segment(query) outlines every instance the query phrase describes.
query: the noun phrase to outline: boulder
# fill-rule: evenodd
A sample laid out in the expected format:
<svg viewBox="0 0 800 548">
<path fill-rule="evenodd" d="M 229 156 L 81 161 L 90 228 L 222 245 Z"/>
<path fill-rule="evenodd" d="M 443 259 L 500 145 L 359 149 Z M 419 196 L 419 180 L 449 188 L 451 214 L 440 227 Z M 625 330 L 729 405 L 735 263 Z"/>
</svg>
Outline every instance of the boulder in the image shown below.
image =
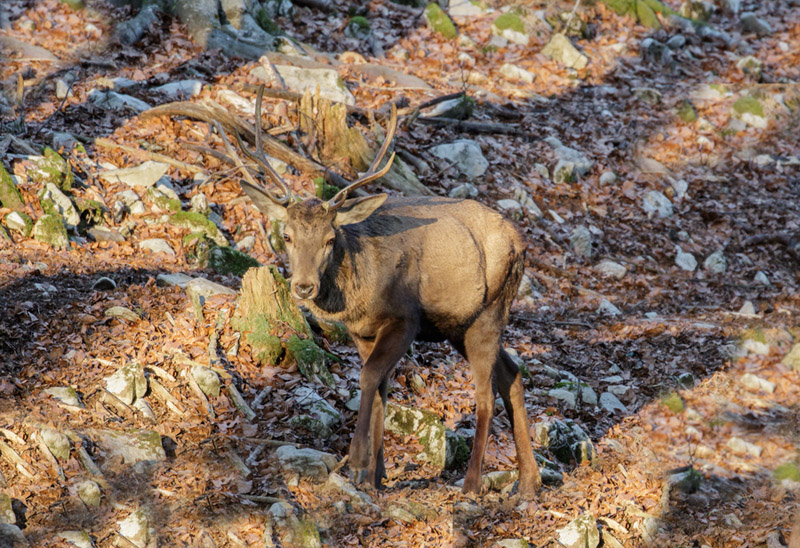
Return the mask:
<svg viewBox="0 0 800 548">
<path fill-rule="evenodd" d="M 588 64 L 588 57 L 583 54 L 573 46 L 570 40 L 563 33 L 555 33 L 542 50 L 542 54 L 567 67 L 579 70 L 585 68 Z"/>
<path fill-rule="evenodd" d="M 475 141 L 464 139 L 460 139 L 450 143 L 438 145 L 431 148 L 430 151 L 433 155 L 444 160 L 455 163 L 455 168 L 469 179 L 474 179 L 483 175 L 488 168 L 489 164 L 484 157 L 480 147 Z"/>
<path fill-rule="evenodd" d="M 329 100 L 350 105 L 355 105 L 355 98 L 347 88 L 336 70 L 328 68 L 305 68 L 286 65 L 275 65 L 276 69 L 287 89 L 302 94 L 308 89 L 314 94 L 318 86 L 320 90 L 320 96 Z M 263 67 L 259 66 L 252 70 L 253 75 L 269 83 L 274 79 Z"/>
</svg>

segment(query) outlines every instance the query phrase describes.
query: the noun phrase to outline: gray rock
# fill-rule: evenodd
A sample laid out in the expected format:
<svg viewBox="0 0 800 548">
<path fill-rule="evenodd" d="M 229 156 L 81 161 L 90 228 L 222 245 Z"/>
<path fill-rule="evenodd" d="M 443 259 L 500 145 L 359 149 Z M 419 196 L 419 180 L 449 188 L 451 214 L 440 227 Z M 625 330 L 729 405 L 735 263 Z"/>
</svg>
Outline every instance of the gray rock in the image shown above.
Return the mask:
<svg viewBox="0 0 800 548">
<path fill-rule="evenodd" d="M 167 241 L 161 238 L 149 238 L 151 239 L 146 239 L 139 242 L 139 247 L 156 253 L 163 253 L 174 257 L 175 253 Z"/>
<path fill-rule="evenodd" d="M 186 291 L 189 296 L 193 298 L 200 298 L 202 300 L 211 298 L 217 295 L 236 295 L 236 291 L 217 283 L 208 280 L 204 278 L 193 278 L 186 286 Z"/>
<path fill-rule="evenodd" d="M 125 238 L 115 230 L 109 229 L 103 227 L 93 226 L 88 231 L 88 235 L 95 241 L 105 241 L 124 242 Z"/>
<path fill-rule="evenodd" d="M 741 377 L 740 381 L 743 386 L 749 390 L 757 392 L 765 392 L 771 394 L 776 390 L 776 384 L 753 374 L 747 373 Z"/>
<path fill-rule="evenodd" d="M 4 222 L 9 229 L 14 230 L 23 234 L 23 235 L 30 230 L 30 226 L 25 220 L 20 213 L 16 211 L 12 211 L 4 218 Z"/>
<path fill-rule="evenodd" d="M 661 92 L 653 88 L 645 87 L 637 87 L 632 89 L 634 95 L 641 101 L 652 106 L 653 106 L 661 102 L 662 96 Z"/>
<path fill-rule="evenodd" d="M 676 34 L 669 39 L 666 44 L 671 49 L 676 50 L 682 48 L 686 43 L 686 38 L 680 34 Z"/>
<path fill-rule="evenodd" d="M 509 63 L 504 63 L 499 70 L 500 74 L 506 79 L 513 82 L 520 81 L 527 83 L 533 83 L 536 74 Z"/>
<path fill-rule="evenodd" d="M 334 473 L 329 476 L 324 488 L 327 491 L 337 493 L 346 497 L 356 511 L 370 515 L 380 515 L 380 508 L 375 504 L 370 496 L 363 492 L 356 489 L 354 485 L 338 474 Z"/>
<path fill-rule="evenodd" d="M 10 496 L 5 493 L 0 493 L 0 523 L 12 524 L 16 524 L 16 517 L 13 510 L 12 506 L 12 502 Z"/>
<path fill-rule="evenodd" d="M 466 139 L 461 139 L 452 142 L 435 146 L 429 150 L 434 156 L 453 163 L 458 171 L 470 179 L 479 177 L 484 174 L 489 165 L 483 154 L 479 145 L 474 141 Z"/>
<path fill-rule="evenodd" d="M 207 196 L 203 193 L 199 193 L 192 196 L 190 203 L 190 210 L 207 216 L 210 211 L 209 202 Z"/>
<path fill-rule="evenodd" d="M 166 274 L 162 273 L 157 276 L 157 284 L 164 286 L 169 286 L 178 287 L 184 290 L 187 286 L 194 278 L 185 274 L 179 273 Z"/>
<path fill-rule="evenodd" d="M 573 520 L 565 527 L 557 530 L 558 538 L 558 542 L 566 548 L 596 548 L 599 544 L 600 540 L 600 536 L 594 516 L 588 514 L 584 514 Z"/>
<path fill-rule="evenodd" d="M 581 385 L 581 397 L 584 404 L 594 406 L 598 404 L 598 398 L 596 393 L 593 388 L 587 385 Z"/>
<path fill-rule="evenodd" d="M 448 468 L 458 465 L 460 460 L 463 456 L 460 451 L 463 440 L 459 437 L 449 433 L 443 424 L 440 417 L 432 412 L 398 404 L 389 404 L 386 409 L 385 428 L 389 431 L 404 435 L 416 435 L 423 447 L 423 452 L 416 457 L 428 462 L 441 469 Z"/>
<path fill-rule="evenodd" d="M 731 437 L 725 445 L 734 453 L 741 456 L 750 456 L 759 458 L 763 450 L 762 448 L 756 445 L 737 437 Z"/>
<path fill-rule="evenodd" d="M 676 253 L 675 264 L 680 268 L 685 271 L 692 272 L 696 270 L 697 266 L 697 261 L 694 256 L 690 253 L 683 251 L 680 246 L 676 246 Z"/>
<path fill-rule="evenodd" d="M 671 185 L 675 193 L 675 197 L 680 200 L 685 197 L 688 190 L 688 182 L 683 179 L 678 179 L 680 180 L 672 181 Z"/>
<path fill-rule="evenodd" d="M 722 274 L 726 272 L 727 266 L 727 260 L 722 250 L 720 249 L 708 256 L 703 263 L 703 268 L 713 274 Z"/>
<path fill-rule="evenodd" d="M 120 318 L 132 322 L 136 322 L 140 319 L 138 314 L 128 308 L 120 306 L 113 306 L 106 309 L 105 313 L 104 313 L 106 317 Z"/>
<path fill-rule="evenodd" d="M 641 41 L 640 47 L 640 51 L 644 60 L 650 62 L 666 66 L 673 64 L 673 57 L 672 50 L 663 43 L 652 38 L 648 37 Z"/>
<path fill-rule="evenodd" d="M 52 138 L 52 142 L 54 150 L 58 151 L 63 149 L 66 153 L 67 152 L 71 151 L 77 143 L 77 139 L 71 134 L 66 132 L 54 132 Z"/>
<path fill-rule="evenodd" d="M 92 290 L 99 290 L 103 291 L 112 290 L 116 289 L 117 285 L 114 280 L 105 276 L 103 276 L 94 281 L 92 285 Z"/>
<path fill-rule="evenodd" d="M 148 110 L 151 106 L 143 101 L 129 95 L 121 94 L 111 91 L 94 89 L 89 94 L 89 101 L 99 107 L 111 110 L 132 110 L 138 113 Z"/>
<path fill-rule="evenodd" d="M 84 407 L 80 400 L 77 391 L 71 387 L 52 387 L 44 390 L 44 393 L 57 399 L 64 404 L 76 407 Z"/>
<path fill-rule="evenodd" d="M 53 205 L 56 211 L 63 219 L 67 227 L 76 227 L 80 222 L 80 216 L 70 199 L 53 183 L 47 183 L 44 189 L 39 196 L 41 201 L 49 200 Z"/>
<path fill-rule="evenodd" d="M 70 247 L 69 240 L 64 224 L 60 216 L 46 214 L 39 218 L 32 228 L 31 235 L 34 239 L 44 242 L 54 248 L 61 249 L 67 249 Z"/>
<path fill-rule="evenodd" d="M 617 316 L 623 314 L 618 307 L 617 307 L 607 299 L 603 298 L 598 306 L 597 313 L 612 316 Z"/>
<path fill-rule="evenodd" d="M 746 347 L 749 343 L 751 347 L 749 350 L 754 353 L 764 355 L 768 354 L 768 346 L 758 341 L 749 340 L 744 342 Z M 746 300 L 738 312 L 739 315 L 748 316 L 756 316 L 756 311 L 752 301 Z M 759 349 L 765 346 L 767 349 L 766 351 L 754 350 L 757 348 Z"/>
<path fill-rule="evenodd" d="M 125 519 L 118 522 L 119 529 L 119 533 L 139 548 L 156 548 L 158 545 L 157 533 L 152 523 L 149 511 L 143 508 L 140 508 L 130 514 Z"/>
<path fill-rule="evenodd" d="M 606 259 L 595 265 L 594 269 L 602 276 L 606 278 L 611 278 L 619 280 L 623 279 L 627 273 L 627 268 L 619 263 Z"/>
<path fill-rule="evenodd" d="M 179 81 L 171 82 L 152 89 L 152 91 L 166 95 L 167 97 L 175 100 L 189 98 L 199 95 L 202 89 L 203 82 L 196 80 L 181 80 Z"/>
<path fill-rule="evenodd" d="M 398 504 L 393 504 L 382 512 L 381 516 L 387 519 L 391 519 L 401 523 L 414 523 L 417 521 L 417 517 L 405 507 Z"/>
<path fill-rule="evenodd" d="M 18 546 L 27 547 L 31 546 L 18 526 L 11 524 L 0 522 L 0 540 L 5 541 L 1 548 L 13 548 Z"/>
<path fill-rule="evenodd" d="M 212 397 L 218 397 L 220 392 L 221 383 L 218 374 L 213 370 L 204 366 L 196 365 L 191 368 L 191 373 L 193 378 L 205 395 Z"/>
<path fill-rule="evenodd" d="M 599 182 L 601 186 L 610 185 L 616 183 L 617 179 L 616 174 L 612 171 L 607 171 L 600 175 Z"/>
<path fill-rule="evenodd" d="M 741 69 L 745 73 L 751 76 L 755 80 L 760 80 L 763 70 L 763 64 L 761 60 L 752 55 L 748 55 L 741 58 L 736 64 L 737 68 Z"/>
<path fill-rule="evenodd" d="M 616 411 L 620 411 L 624 413 L 628 413 L 627 407 L 623 404 L 620 401 L 615 395 L 609 392 L 604 392 L 600 397 L 600 406 L 604 409 L 610 413 L 615 413 Z"/>
<path fill-rule="evenodd" d="M 529 544 L 526 539 L 520 538 L 514 539 L 505 539 L 495 542 L 493 546 L 499 548 L 529 548 Z"/>
<path fill-rule="evenodd" d="M 156 431 L 136 430 L 128 430 L 124 433 L 119 431 L 107 429 L 97 429 L 88 431 L 91 438 L 105 454 L 106 462 L 120 458 L 124 464 L 130 465 L 145 461 L 162 461 L 166 459 L 166 455 L 162 445 L 160 434 Z"/>
<path fill-rule="evenodd" d="M 306 386 L 299 386 L 294 390 L 295 403 L 307 413 L 302 415 L 296 415 L 290 418 L 289 423 L 295 426 L 306 428 L 321 438 L 330 438 L 343 420 L 341 413 L 311 388 Z"/>
<path fill-rule="evenodd" d="M 152 186 L 163 177 L 169 168 L 169 164 L 148 160 L 137 166 L 129 168 L 116 169 L 103 171 L 98 176 L 102 179 L 109 182 L 119 182 L 129 186 L 141 188 L 147 188 Z"/>
<path fill-rule="evenodd" d="M 90 535 L 84 531 L 79 531 L 63 531 L 58 533 L 57 537 L 65 541 L 78 548 L 95 548 L 95 545 L 92 540 Z"/>
<path fill-rule="evenodd" d="M 556 137 L 549 137 L 544 140 L 553 148 L 558 163 L 553 172 L 553 179 L 555 183 L 569 182 L 577 178 L 585 176 L 594 166 L 594 162 L 583 153 L 575 149 L 564 145 Z"/>
<path fill-rule="evenodd" d="M 548 394 L 549 396 L 564 402 L 569 409 L 577 409 L 577 399 L 576 394 L 572 391 L 567 389 L 559 388 L 549 389 Z"/>
<path fill-rule="evenodd" d="M 90 507 L 97 507 L 100 505 L 102 494 L 100 487 L 95 481 L 89 480 L 84 480 L 76 485 L 76 492 L 83 503 Z"/>
<path fill-rule="evenodd" d="M 451 0 L 449 3 L 448 11 L 451 17 L 473 17 L 481 15 L 486 12 L 480 3 L 473 0 Z"/>
<path fill-rule="evenodd" d="M 751 12 L 741 14 L 740 25 L 745 32 L 750 32 L 755 33 L 759 36 L 771 35 L 774 31 L 768 23 Z"/>
<path fill-rule="evenodd" d="M 118 200 L 122 205 L 122 209 L 127 209 L 131 214 L 140 215 L 145 213 L 146 209 L 143 203 L 137 194 L 132 190 L 125 190 L 116 195 Z M 117 208 L 116 203 L 115 205 L 115 211 Z"/>
<path fill-rule="evenodd" d="M 282 502 L 273 504 L 268 511 L 266 528 L 264 536 L 265 546 L 270 547 L 277 545 L 272 538 L 274 532 L 278 538 L 278 545 L 288 548 L 322 548 L 319 532 L 313 520 L 305 518 L 299 518 L 290 503 Z"/>
<path fill-rule="evenodd" d="M 724 9 L 726 13 L 733 15 L 737 15 L 741 8 L 741 0 L 724 0 Z"/>
<path fill-rule="evenodd" d="M 336 70 L 327 68 L 304 68 L 285 65 L 275 65 L 276 69 L 287 89 L 301 94 L 308 90 L 314 92 L 319 86 L 320 96 L 333 101 L 351 105 L 355 105 L 355 98 L 347 88 Z M 273 81 L 273 76 L 261 66 L 257 66 L 250 73 L 269 84 Z"/>
<path fill-rule="evenodd" d="M 336 467 L 338 460 L 335 455 L 316 450 L 309 448 L 297 448 L 286 445 L 278 448 L 274 453 L 284 471 L 297 474 L 302 477 L 307 477 L 319 481 L 323 481 L 327 479 L 330 472 Z"/>
<path fill-rule="evenodd" d="M 55 80 L 55 94 L 57 99 L 62 100 L 66 98 L 68 93 L 71 93 L 70 89 L 70 85 L 65 79 L 59 78 Z"/>
<path fill-rule="evenodd" d="M 136 362 L 132 361 L 120 368 L 113 374 L 105 378 L 105 385 L 107 390 L 116 396 L 126 404 L 130 405 L 136 400 L 144 397 L 148 387 L 147 382 L 142 366 Z"/>
<path fill-rule="evenodd" d="M 578 256 L 584 258 L 590 258 L 593 252 L 592 245 L 592 236 L 590 231 L 584 226 L 577 226 L 572 232 L 570 238 L 570 244 L 572 249 L 576 254 Z"/>
<path fill-rule="evenodd" d="M 588 63 L 588 57 L 575 48 L 568 38 L 563 33 L 555 33 L 541 51 L 541 53 L 559 63 L 571 68 L 578 70 L 585 68 Z"/>
<path fill-rule="evenodd" d="M 461 199 L 474 198 L 478 196 L 478 190 L 476 186 L 471 183 L 463 183 L 453 188 L 448 194 L 452 198 Z"/>
<path fill-rule="evenodd" d="M 651 217 L 656 214 L 661 218 L 671 217 L 673 214 L 673 207 L 671 201 L 662 193 L 658 191 L 652 190 L 646 193 L 643 199 L 642 207 L 649 217 Z"/>
<path fill-rule="evenodd" d="M 244 237 L 235 244 L 235 249 L 242 252 L 246 253 L 252 251 L 256 242 L 255 236 L 250 235 Z"/>
<path fill-rule="evenodd" d="M 63 461 L 68 460 L 71 448 L 71 443 L 67 436 L 56 430 L 48 428 L 42 428 L 40 432 L 43 441 L 53 455 L 57 458 Z"/>
</svg>

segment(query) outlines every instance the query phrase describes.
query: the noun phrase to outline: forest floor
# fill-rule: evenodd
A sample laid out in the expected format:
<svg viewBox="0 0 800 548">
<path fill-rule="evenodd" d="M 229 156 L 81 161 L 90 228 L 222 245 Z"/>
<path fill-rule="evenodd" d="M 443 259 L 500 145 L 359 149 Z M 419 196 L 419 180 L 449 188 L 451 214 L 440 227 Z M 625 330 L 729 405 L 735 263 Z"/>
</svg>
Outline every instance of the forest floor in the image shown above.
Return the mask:
<svg viewBox="0 0 800 548">
<path fill-rule="evenodd" d="M 531 547 L 559 546 L 557 532 L 583 513 L 594 517 L 605 535 L 602 546 L 640 546 L 777 547 L 786 545 L 800 500 L 800 370 L 786 356 L 800 340 L 800 109 L 800 6 L 795 2 L 742 2 L 773 28 L 762 36 L 742 31 L 739 17 L 717 9 L 709 23 L 732 37 L 734 45 L 670 26 L 654 31 L 597 4 L 576 11 L 594 35 L 574 41 L 591 60 L 585 70 L 568 70 L 539 52 L 551 35 L 531 33 L 529 45 L 488 46 L 496 12 L 455 21 L 476 46 L 436 35 L 415 10 L 378 0 L 361 3 L 385 56 L 373 57 L 376 44 L 344 36 L 348 18 L 296 6 L 294 16 L 276 19 L 289 34 L 338 59 L 336 67 L 361 108 L 374 108 L 402 98 L 411 106 L 463 89 L 477 101 L 472 120 L 513 125 L 515 132 L 470 134 L 465 128 L 416 124 L 398 129 L 397 146 L 424 160 L 430 169 L 416 173 L 431 191 L 444 196 L 464 181 L 456 169 L 429 154 L 431 146 L 466 137 L 478 142 L 490 166 L 475 182 L 479 201 L 492 207 L 527 192 L 543 215 L 515 216 L 528 244 L 526 270 L 529 293 L 514 305 L 504 343 L 528 366 L 526 403 L 533 437 L 536 422 L 572 419 L 590 436 L 597 454 L 591 462 L 559 464 L 564 482 L 546 486 L 529 502 L 502 491 L 467 497 L 454 485 L 465 469 L 443 472 L 414 458 L 421 448 L 416 438 L 386 432 L 387 489 L 370 495 L 381 513 L 341 511 L 340 498 L 305 479 L 288 481 L 276 465 L 271 444 L 249 461 L 249 476 L 235 467 L 266 439 L 346 455 L 356 417 L 345 405 L 358 383 L 359 362 L 354 347 L 328 340 L 336 388 L 315 387 L 344 416 L 341 426 L 326 440 L 288 423 L 300 411 L 292 389 L 306 381 L 295 367 L 259 367 L 228 322 L 235 295 L 208 299 L 200 321 L 183 289 L 157 284 L 158 274 L 179 272 L 206 277 L 238 291 L 241 278 L 200 269 L 183 245 L 188 229 L 162 221 L 164 213 L 148 201 L 145 214 L 105 218 L 106 225 L 126 234 L 124 242 L 98 241 L 74 234 L 68 249 L 59 250 L 12 232 L 12 240 L 0 239 L 0 441 L 0 492 L 10 496 L 15 522 L 32 546 L 62 546 L 61 531 L 88 531 L 97 546 L 122 546 L 119 521 L 144 505 L 161 546 L 266 546 L 267 511 L 272 500 L 284 499 L 315 522 L 325 546 L 489 546 L 504 539 L 525 539 Z M 78 12 L 55 0 L 11 0 L 11 28 L 3 33 L 50 51 L 57 60 L 4 58 L 0 78 L 8 92 L 23 77 L 25 100 L 3 116 L 0 156 L 16 180 L 30 217 L 39 218 L 41 185 L 26 175 L 29 162 L 18 141 L 42 145 L 57 130 L 87 141 L 86 150 L 63 151 L 79 178 L 72 195 L 112 205 L 126 185 L 96 177 L 104 168 L 137 166 L 150 150 L 201 169 L 204 179 L 182 166 L 168 171 L 183 203 L 204 192 L 230 241 L 256 236 L 251 255 L 263 264 L 283 264 L 265 241 L 263 220 L 243 195 L 233 173 L 216 158 L 184 147 L 188 141 L 224 150 L 204 123 L 166 117 L 146 119 L 92 105 L 87 94 L 120 76 L 138 83 L 129 93 L 152 104 L 168 102 L 150 89 L 171 81 L 199 77 L 207 83 L 192 101 L 224 100 L 219 92 L 230 89 L 252 101 L 255 62 L 232 60 L 196 47 L 178 22 L 166 16 L 138 44 L 123 47 L 110 40 L 114 23 L 127 15 L 98 2 Z M 399 365 L 389 399 L 437 413 L 450 429 L 475 426 L 469 365 L 447 345 L 419 344 Z M 77 484 L 89 476 L 75 450 L 57 464 L 45 457 L 35 434 L 43 425 L 61 431 L 155 429 L 162 437 L 168 458 L 152 467 L 117 467 L 87 445 L 104 470 L 101 505 L 84 506 L 75 495 Z M 179 413 L 148 393 L 152 416 L 102 403 L 104 379 L 133 360 L 158 377 L 179 404 Z M 218 346 L 226 370 L 248 403 L 264 393 L 252 422 L 244 419 L 225 393 L 213 399 L 213 419 L 183 379 L 189 363 L 209 364 L 209 339 Z M 612 385 L 624 409 L 610 410 L 581 400 L 573 405 L 550 394 L 559 382 L 552 370 L 573 375 L 600 395 Z M 514 470 L 516 461 L 507 418 L 498 406 L 483 471 Z M 555 184 L 550 177 L 558 158 L 547 137 L 555 137 L 593 161 L 590 171 L 574 181 Z M 419 77 L 430 87 L 397 86 L 385 79 L 367 79 L 355 67 L 365 59 Z M 733 105 L 745 95 L 770 104 L 763 128 L 735 121 Z M 265 104 L 265 128 L 297 127 L 295 105 L 270 98 Z M 664 42 L 679 33 L 687 39 L 666 65 L 641 50 L 646 38 Z M 44 389 L 74 386 L 86 407 L 65 407 Z M 650 191 L 659 191 L 671 205 L 671 215 L 647 211 L 643 204 Z M 700 474 L 695 489 L 675 489 L 671 473 L 691 468 Z M 507 62 L 534 73 L 532 83 L 506 80 L 499 70 Z M 177 253 L 173 256 L 140 250 L 139 241 L 163 237 Z M 69 72 L 77 76 L 65 101 L 55 98 L 55 80 Z M 626 267 L 621 279 L 604 276 L 598 265 L 608 259 Z M 748 53 L 763 63 L 758 78 L 736 65 Z M 589 228 L 592 252 L 580 251 L 573 235 L 578 227 Z M 690 272 L 676 265 L 678 247 L 700 263 Z M 105 316 L 111 305 L 135 310 L 135 320 Z M 288 174 L 295 191 L 314 190 L 309 177 Z M 725 259 L 724 270 L 703 261 L 718 250 Z M 98 137 L 136 150 L 92 146 Z M 94 287 L 102 275 L 116 282 L 113 290 Z M 605 298 L 618 309 L 615 314 L 597 310 Z M 295 132 L 283 136 L 297 146 Z"/>
</svg>

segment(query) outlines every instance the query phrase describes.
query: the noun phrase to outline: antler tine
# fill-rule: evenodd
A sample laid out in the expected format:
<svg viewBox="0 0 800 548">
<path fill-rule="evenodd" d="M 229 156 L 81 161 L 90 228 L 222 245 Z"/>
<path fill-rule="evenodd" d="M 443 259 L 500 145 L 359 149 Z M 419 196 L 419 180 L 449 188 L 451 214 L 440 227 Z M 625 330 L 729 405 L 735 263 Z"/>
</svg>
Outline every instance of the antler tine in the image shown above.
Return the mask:
<svg viewBox="0 0 800 548">
<path fill-rule="evenodd" d="M 236 165 L 250 184 L 263 190 L 270 200 L 278 204 L 282 205 L 288 201 L 288 196 L 280 197 L 276 197 L 269 189 L 255 181 L 251 175 L 248 169 L 243 163 L 241 159 L 232 146 L 223 129 L 220 123 L 214 120 L 214 125 L 221 137 L 225 146 L 227 152 L 231 157 Z M 236 136 L 241 143 L 241 139 L 237 131 Z"/>
<path fill-rule="evenodd" d="M 352 191 L 365 185 L 383 176 L 390 170 L 395 156 L 394 151 L 390 156 L 386 164 L 381 170 L 376 172 L 375 170 L 383 159 L 391 144 L 395 134 L 397 126 L 397 112 L 395 104 L 391 104 L 391 116 L 386 135 L 383 143 L 375 158 L 367 171 L 362 174 L 358 179 L 337 193 L 328 203 L 328 209 L 338 209 L 344 202 Z"/>
</svg>

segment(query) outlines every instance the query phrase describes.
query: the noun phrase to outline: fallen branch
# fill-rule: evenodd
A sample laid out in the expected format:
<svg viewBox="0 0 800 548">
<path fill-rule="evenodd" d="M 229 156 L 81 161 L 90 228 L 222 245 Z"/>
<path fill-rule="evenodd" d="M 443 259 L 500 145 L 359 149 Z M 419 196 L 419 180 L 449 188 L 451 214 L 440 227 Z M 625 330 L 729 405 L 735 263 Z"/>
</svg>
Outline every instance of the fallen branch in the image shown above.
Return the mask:
<svg viewBox="0 0 800 548">
<path fill-rule="evenodd" d="M 471 133 L 502 134 L 523 136 L 528 134 L 522 131 L 519 127 L 506 124 L 483 122 L 464 121 L 456 119 L 440 117 L 420 117 L 416 121 L 426 124 L 440 126 L 451 126 L 453 129 Z"/>
</svg>

